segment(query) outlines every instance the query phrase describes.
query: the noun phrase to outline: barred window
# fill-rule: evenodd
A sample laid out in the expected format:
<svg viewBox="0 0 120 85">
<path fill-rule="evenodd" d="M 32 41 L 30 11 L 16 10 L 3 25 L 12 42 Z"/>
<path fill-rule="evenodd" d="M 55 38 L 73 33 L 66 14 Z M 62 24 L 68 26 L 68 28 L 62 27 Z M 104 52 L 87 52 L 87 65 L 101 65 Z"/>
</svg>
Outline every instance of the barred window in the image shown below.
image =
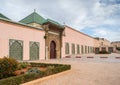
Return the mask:
<svg viewBox="0 0 120 85">
<path fill-rule="evenodd" d="M 80 47 L 81 46 L 77 45 L 77 54 L 80 54 Z"/>
<path fill-rule="evenodd" d="M 22 40 L 18 40 L 10 39 L 9 42 L 9 53 L 10 57 L 14 58 L 18 60 L 22 60 L 23 58 L 23 41 Z"/>
<path fill-rule="evenodd" d="M 72 54 L 75 54 L 75 44 L 72 44 Z"/>
<path fill-rule="evenodd" d="M 65 43 L 65 54 L 69 54 L 69 43 Z"/>
<path fill-rule="evenodd" d="M 85 53 L 87 53 L 87 46 L 85 46 Z"/>
<path fill-rule="evenodd" d="M 81 47 L 81 53 L 83 54 L 84 53 L 83 44 Z"/>
<path fill-rule="evenodd" d="M 89 45 L 88 47 L 88 54 L 89 52 Z"/>
<path fill-rule="evenodd" d="M 30 60 L 39 60 L 39 42 L 30 41 L 30 48 L 29 46 L 30 50 Z"/>
<path fill-rule="evenodd" d="M 90 53 L 92 53 L 92 47 L 90 47 Z"/>
</svg>

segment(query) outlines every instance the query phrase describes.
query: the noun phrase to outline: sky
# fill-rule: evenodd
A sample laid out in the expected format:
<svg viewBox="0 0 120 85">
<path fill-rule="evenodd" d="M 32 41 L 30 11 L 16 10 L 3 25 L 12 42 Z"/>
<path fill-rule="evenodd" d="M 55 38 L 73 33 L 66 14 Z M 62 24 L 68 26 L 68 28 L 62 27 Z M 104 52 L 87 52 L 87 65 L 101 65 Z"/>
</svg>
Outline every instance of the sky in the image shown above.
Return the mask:
<svg viewBox="0 0 120 85">
<path fill-rule="evenodd" d="M 64 24 L 69 26 L 84 33 L 89 35 L 93 37 L 96 37 L 105 38 L 111 41 L 120 41 L 120 0 L 0 0 L 0 13 L 4 14 L 6 16 L 14 21 L 18 21 L 22 19 L 27 16 L 33 12 L 34 12 L 34 9 L 36 9 L 36 12 L 46 19 L 48 18 L 56 21 L 64 25 Z"/>
</svg>

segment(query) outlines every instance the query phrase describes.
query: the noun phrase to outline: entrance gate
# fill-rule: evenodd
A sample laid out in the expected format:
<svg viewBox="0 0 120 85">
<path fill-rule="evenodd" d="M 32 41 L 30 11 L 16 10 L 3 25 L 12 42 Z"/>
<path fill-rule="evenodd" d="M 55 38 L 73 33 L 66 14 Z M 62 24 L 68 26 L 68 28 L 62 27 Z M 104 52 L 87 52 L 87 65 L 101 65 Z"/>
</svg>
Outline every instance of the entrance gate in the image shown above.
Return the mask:
<svg viewBox="0 0 120 85">
<path fill-rule="evenodd" d="M 56 57 L 56 43 L 53 41 L 51 41 L 50 46 L 50 59 L 55 59 Z"/>
</svg>

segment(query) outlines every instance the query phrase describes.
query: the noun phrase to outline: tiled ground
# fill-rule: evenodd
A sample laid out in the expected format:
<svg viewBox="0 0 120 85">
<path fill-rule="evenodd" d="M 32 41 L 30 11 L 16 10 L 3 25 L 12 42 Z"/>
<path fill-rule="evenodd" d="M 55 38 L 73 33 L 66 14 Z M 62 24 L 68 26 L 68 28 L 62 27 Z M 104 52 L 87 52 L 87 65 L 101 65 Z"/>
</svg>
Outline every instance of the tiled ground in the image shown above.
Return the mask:
<svg viewBox="0 0 120 85">
<path fill-rule="evenodd" d="M 62 63 L 71 64 L 72 68 L 71 71 L 63 75 L 56 76 L 51 78 L 52 79 L 46 79 L 48 80 L 35 84 L 38 85 L 120 85 L 120 59 L 116 59 L 114 58 L 120 56 L 120 54 L 114 54 L 110 55 L 102 55 L 104 57 L 109 56 L 109 58 L 101 59 L 100 57 L 101 55 L 85 55 L 81 58 L 65 58 L 58 60 L 51 60 L 43 61 L 41 62 L 54 63 Z M 92 59 L 86 58 L 88 56 L 96 56 L 96 58 Z"/>
</svg>

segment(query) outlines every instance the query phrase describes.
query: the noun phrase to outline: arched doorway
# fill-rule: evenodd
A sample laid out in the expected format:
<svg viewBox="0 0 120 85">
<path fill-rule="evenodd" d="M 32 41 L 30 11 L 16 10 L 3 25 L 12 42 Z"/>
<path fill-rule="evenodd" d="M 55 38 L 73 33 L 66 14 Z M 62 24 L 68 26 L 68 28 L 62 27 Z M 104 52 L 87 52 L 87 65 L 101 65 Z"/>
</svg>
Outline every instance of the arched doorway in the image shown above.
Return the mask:
<svg viewBox="0 0 120 85">
<path fill-rule="evenodd" d="M 56 57 L 56 43 L 53 41 L 51 41 L 50 46 L 50 59 L 55 59 Z"/>
</svg>

